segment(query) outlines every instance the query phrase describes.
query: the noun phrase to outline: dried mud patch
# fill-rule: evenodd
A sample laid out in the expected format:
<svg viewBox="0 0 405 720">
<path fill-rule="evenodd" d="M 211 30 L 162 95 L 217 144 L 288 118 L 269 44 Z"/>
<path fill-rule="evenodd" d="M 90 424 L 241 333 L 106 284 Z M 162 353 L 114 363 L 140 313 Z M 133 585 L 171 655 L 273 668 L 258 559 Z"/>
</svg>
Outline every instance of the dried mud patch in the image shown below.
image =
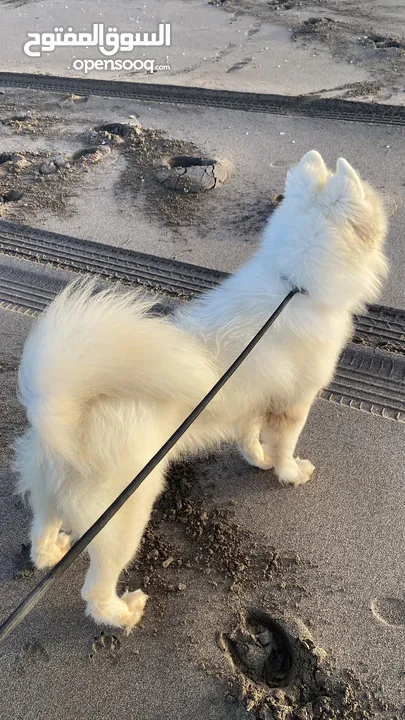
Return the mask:
<svg viewBox="0 0 405 720">
<path fill-rule="evenodd" d="M 181 226 L 193 225 L 203 220 L 206 210 L 205 192 L 194 192 L 196 183 L 188 183 L 184 180 L 187 176 L 187 169 L 185 169 L 183 182 L 178 182 L 176 188 L 166 181 L 162 183 L 162 179 L 159 175 L 159 169 L 162 174 L 165 169 L 164 164 L 167 158 L 190 157 L 203 157 L 202 151 L 193 143 L 186 141 L 168 138 L 162 131 L 138 127 L 125 142 L 125 151 L 127 166 L 121 178 L 119 191 L 131 195 L 142 196 L 145 210 L 154 217 L 158 216 L 163 225 L 174 230 Z M 216 183 L 212 183 L 209 189 L 214 187 Z"/>
<path fill-rule="evenodd" d="M 246 199 L 242 206 L 239 202 L 230 213 L 229 226 L 233 234 L 245 241 L 257 241 L 257 237 L 261 235 L 271 215 L 282 201 L 284 197 L 280 194 L 262 193 L 257 192 L 252 200 Z"/>
<path fill-rule="evenodd" d="M 146 212 L 154 218 L 158 217 L 164 227 L 175 230 L 181 226 L 187 226 L 206 221 L 207 209 L 206 196 L 225 181 L 230 171 L 230 164 L 215 157 L 207 160 L 205 154 L 192 142 L 168 138 L 163 131 L 145 128 L 139 124 L 129 124 L 116 122 L 98 125 L 86 136 L 87 140 L 98 145 L 102 144 L 123 153 L 126 161 L 126 166 L 116 187 L 117 194 L 131 202 L 141 199 Z"/>
<path fill-rule="evenodd" d="M 140 555 L 127 573 L 127 580 L 131 580 L 131 572 L 141 573 L 146 592 L 165 590 L 171 592 L 182 591 L 181 571 L 197 571 L 207 578 L 208 584 L 219 585 L 237 598 L 247 586 L 251 590 L 259 587 L 262 582 L 271 583 L 279 589 L 280 585 L 300 588 L 297 578 L 297 569 L 301 562 L 298 555 L 289 551 L 280 552 L 270 545 L 261 546 L 251 533 L 241 528 L 234 520 L 235 513 L 232 506 L 218 507 L 209 496 L 201 490 L 200 481 L 206 471 L 206 462 L 201 459 L 191 462 L 180 462 L 171 466 L 167 474 L 167 489 L 155 508 L 151 521 L 143 539 Z"/>
</svg>

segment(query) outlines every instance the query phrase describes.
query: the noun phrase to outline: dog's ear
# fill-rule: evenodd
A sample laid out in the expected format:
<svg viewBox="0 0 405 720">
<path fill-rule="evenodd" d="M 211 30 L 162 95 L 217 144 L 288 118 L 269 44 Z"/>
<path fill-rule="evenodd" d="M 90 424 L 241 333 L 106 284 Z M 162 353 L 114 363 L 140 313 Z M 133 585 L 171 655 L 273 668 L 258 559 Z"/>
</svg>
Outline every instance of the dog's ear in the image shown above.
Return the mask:
<svg viewBox="0 0 405 720">
<path fill-rule="evenodd" d="M 332 176 L 327 185 L 326 190 L 330 200 L 331 204 L 340 202 L 348 207 L 354 202 L 364 200 L 365 196 L 364 189 L 360 177 L 350 164 L 343 158 L 338 158 L 336 168 L 336 174 Z"/>
<path fill-rule="evenodd" d="M 286 195 L 291 189 L 306 188 L 312 191 L 318 184 L 324 180 L 328 172 L 327 168 L 320 153 L 315 150 L 311 150 L 304 155 L 298 164 L 287 173 L 285 191 Z"/>
<path fill-rule="evenodd" d="M 327 168 L 321 155 L 317 150 L 311 150 L 306 153 L 302 158 L 299 165 L 303 167 L 310 166 L 314 168 L 322 178 L 327 172 Z"/>
<path fill-rule="evenodd" d="M 337 174 L 346 179 L 352 186 L 355 190 L 359 198 L 364 199 L 365 195 L 363 186 L 360 178 L 358 174 L 350 164 L 343 158 L 339 158 L 337 161 Z"/>
</svg>

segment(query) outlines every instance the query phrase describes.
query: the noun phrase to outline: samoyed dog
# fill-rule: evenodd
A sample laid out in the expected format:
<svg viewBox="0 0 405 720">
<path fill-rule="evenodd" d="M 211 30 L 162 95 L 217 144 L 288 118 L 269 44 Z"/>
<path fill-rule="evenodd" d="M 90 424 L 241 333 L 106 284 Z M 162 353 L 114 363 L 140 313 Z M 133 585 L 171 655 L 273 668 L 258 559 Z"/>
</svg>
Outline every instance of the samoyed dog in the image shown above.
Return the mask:
<svg viewBox="0 0 405 720">
<path fill-rule="evenodd" d="M 226 441 L 236 443 L 244 459 L 253 466 L 273 471 L 283 485 L 301 486 L 309 480 L 315 468 L 309 460 L 293 456 L 295 447 L 316 394 L 331 381 L 341 351 L 353 332 L 352 316 L 376 298 L 388 270 L 383 248 L 387 225 L 381 198 L 342 157 L 333 172 L 328 169 L 318 151 L 310 151 L 288 172 L 283 200 L 268 222 L 261 245 L 250 261 L 216 288 L 179 310 L 171 319 L 151 314 L 152 303 L 138 292 L 98 291 L 90 280 L 73 283 L 57 297 L 35 325 L 25 344 L 19 375 L 19 394 L 31 427 L 15 443 L 19 490 L 28 494 L 33 514 L 31 537 L 33 561 L 38 568 L 52 567 L 67 551 L 70 540 L 81 536 L 157 451 L 205 395 L 294 286 L 300 289 L 265 336 L 195 423 L 89 546 L 90 564 L 82 591 L 89 615 L 98 623 L 130 629 L 140 621 L 147 597 L 141 590 L 117 596 L 117 582 L 121 572 L 135 555 L 155 501 L 163 489 L 167 463 L 185 453 L 195 453 Z"/>
</svg>

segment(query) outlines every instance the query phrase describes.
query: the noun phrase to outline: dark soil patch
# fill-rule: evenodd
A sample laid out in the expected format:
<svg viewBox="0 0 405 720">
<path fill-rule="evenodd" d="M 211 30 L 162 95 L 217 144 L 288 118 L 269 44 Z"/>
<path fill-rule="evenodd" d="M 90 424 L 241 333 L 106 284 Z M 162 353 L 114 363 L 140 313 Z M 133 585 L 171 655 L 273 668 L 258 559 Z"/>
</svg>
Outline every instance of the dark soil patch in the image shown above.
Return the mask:
<svg viewBox="0 0 405 720">
<path fill-rule="evenodd" d="M 177 575 L 180 569 L 196 570 L 209 578 L 211 582 L 220 581 L 225 584 L 228 590 L 237 594 L 244 586 L 255 587 L 263 581 L 278 580 L 293 582 L 300 559 L 293 553 L 279 553 L 273 546 L 261 547 L 249 532 L 241 529 L 234 521 L 234 510 L 230 507 L 217 507 L 199 492 L 198 476 L 204 472 L 204 460 L 196 460 L 192 463 L 183 462 L 172 465 L 167 476 L 167 489 L 153 512 L 152 520 L 143 539 L 141 552 L 132 569 L 143 573 L 143 584 L 147 592 L 156 589 L 172 592 L 179 591 Z M 161 528 L 175 526 L 178 532 L 173 545 L 162 539 Z"/>
<path fill-rule="evenodd" d="M 4 203 L 13 202 L 19 202 L 22 198 L 24 194 L 24 192 L 18 189 L 13 189 L 6 191 L 1 197 L 1 198 Z"/>
<path fill-rule="evenodd" d="M 48 151 L 43 150 L 34 152 L 20 151 L 14 154 L 4 154 L 0 156 L 4 160 L 0 164 L 0 216 L 6 216 L 10 219 L 21 220 L 31 220 L 38 212 L 47 209 L 55 213 L 68 213 L 84 174 L 90 171 L 94 165 L 102 161 L 111 151 L 108 146 L 95 146 L 78 149 L 73 155 L 67 155 L 63 157 L 56 157 Z"/>
<path fill-rule="evenodd" d="M 133 126 L 127 124 L 119 123 L 107 123 L 96 128 L 96 131 L 104 133 L 108 136 L 117 136 L 125 139 L 130 138 L 134 130 Z"/>
<path fill-rule="evenodd" d="M 375 96 L 381 89 L 381 83 L 372 81 L 366 82 L 358 82 L 349 84 L 342 88 L 343 92 L 341 97 L 347 99 L 371 96 Z"/>
<path fill-rule="evenodd" d="M 277 11 L 282 11 L 289 10 L 302 7 L 303 2 L 302 4 L 301 0 L 269 0 L 268 5 L 270 10 Z"/>
<path fill-rule="evenodd" d="M 241 606 L 244 597 L 264 588 L 268 604 L 265 612 L 256 609 L 238 613 L 238 620 L 229 631 L 218 635 L 218 643 L 227 658 L 233 674 L 229 693 L 231 701 L 243 706 L 258 720 L 365 720 L 377 715 L 392 720 L 395 709 L 385 703 L 379 690 L 360 681 L 353 671 L 340 672 L 326 660 L 326 652 L 317 646 L 307 628 L 293 617 L 298 604 L 291 601 L 297 588 L 306 591 L 299 581 L 310 569 L 295 553 L 278 551 L 273 547 L 261 544 L 235 522 L 232 507 L 218 507 L 200 485 L 206 466 L 206 459 L 177 463 L 171 466 L 167 475 L 167 490 L 155 508 L 151 522 L 144 537 L 140 554 L 125 575 L 125 586 L 131 589 L 139 586 L 139 575 L 146 591 L 152 593 L 158 616 L 164 614 L 165 597 L 174 593 L 187 593 L 187 573 L 197 573 L 216 589 L 226 593 L 228 611 Z M 230 677 L 223 665 L 214 667 L 202 661 L 201 668 L 220 679 Z M 284 588 L 283 602 L 276 592 Z"/>
<path fill-rule="evenodd" d="M 0 120 L 0 124 L 10 129 L 13 134 L 20 135 L 36 135 L 46 133 L 54 124 L 54 119 L 43 115 L 39 116 L 30 113 L 28 114 L 19 114 L 7 116 L 1 119 Z"/>
<path fill-rule="evenodd" d="M 388 48 L 394 48 L 401 49 L 405 48 L 405 42 L 401 40 L 388 36 L 380 35 L 382 34 L 371 33 L 363 38 L 371 43 L 378 49 L 384 50 Z"/>
<path fill-rule="evenodd" d="M 15 162 L 18 156 L 15 154 L 5 153 L 1 153 L 0 156 L 0 165 L 11 162 Z"/>
<path fill-rule="evenodd" d="M 180 226 L 195 224 L 202 215 L 205 204 L 201 194 L 181 192 L 172 192 L 159 182 L 155 174 L 157 166 L 161 166 L 162 158 L 181 156 L 202 156 L 201 150 L 192 143 L 174 139 L 167 138 L 163 132 L 138 127 L 126 142 L 125 151 L 128 166 L 122 176 L 119 190 L 128 194 L 141 194 L 144 200 L 146 210 L 153 216 L 159 216 L 164 226 L 174 229 Z"/>
<path fill-rule="evenodd" d="M 244 240 L 251 240 L 255 241 L 264 229 L 271 215 L 283 199 L 283 195 L 279 194 L 272 197 L 270 193 L 259 193 L 259 191 L 251 201 L 246 199 L 242 207 L 240 203 L 229 214 L 230 218 L 229 223 L 232 233 Z"/>
<path fill-rule="evenodd" d="M 46 208 L 52 211 L 62 211 L 66 210 L 68 202 L 73 195 L 72 188 L 73 183 L 77 180 L 74 170 L 69 166 L 56 173 L 45 175 L 39 169 L 51 159 L 51 154 L 45 151 L 31 152 L 21 151 L 17 156 L 20 160 L 15 162 L 11 161 L 1 166 L 0 175 L 0 197 L 7 198 L 11 196 L 15 199 L 0 206 L 0 217 L 5 214 L 9 218 L 18 220 L 35 217 L 37 212 Z"/>
<path fill-rule="evenodd" d="M 325 38 L 329 36 L 330 31 L 338 27 L 338 23 L 331 18 L 327 17 L 313 17 L 304 21 L 293 29 L 292 39 L 294 40 L 303 35 L 320 35 Z"/>
<path fill-rule="evenodd" d="M 198 222 L 205 224 L 206 202 L 201 196 L 204 190 L 211 190 L 225 180 L 227 172 L 221 163 L 208 166 L 206 173 L 203 165 L 204 155 L 198 147 L 190 142 L 168 138 L 163 131 L 144 128 L 138 124 L 132 125 L 117 123 L 98 125 L 90 135 L 91 140 L 121 150 L 126 159 L 126 167 L 117 186 L 117 193 L 129 197 L 141 198 L 148 213 L 154 217 L 158 216 L 164 226 L 174 230 L 182 226 L 194 225 Z M 175 164 L 183 160 L 189 163 L 188 167 L 175 169 Z M 176 182 L 172 182 L 169 176 L 172 171 L 175 175 Z M 201 178 L 197 177 L 199 169 Z M 191 159 L 197 160 L 192 164 Z"/>
<path fill-rule="evenodd" d="M 225 654 L 234 673 L 234 683 L 231 693 L 235 702 L 243 705 L 258 720 L 366 720 L 376 717 L 395 718 L 396 708 L 382 700 L 381 692 L 363 682 L 350 670 L 339 672 L 327 661 L 325 651 L 316 645 L 307 628 L 291 619 L 274 619 L 265 613 L 254 610 L 241 614 L 230 633 L 220 635 L 218 644 Z"/>
<path fill-rule="evenodd" d="M 10 147 L 10 139 L 16 140 L 12 151 L 0 152 L 0 215 L 15 220 L 31 222 L 38 212 L 49 211 L 56 214 L 67 214 L 72 207 L 72 202 L 85 176 L 98 163 L 102 162 L 112 149 L 101 135 L 99 141 L 83 147 L 83 139 L 76 129 L 70 131 L 69 123 L 75 120 L 64 112 L 60 117 L 44 115 L 41 111 L 41 104 L 34 99 L 23 100 L 19 105 L 14 99 L 3 98 L 0 104 L 0 136 L 7 137 L 7 148 Z M 62 129 L 63 147 L 77 144 L 75 151 L 58 155 L 45 149 L 35 150 L 19 150 L 23 143 L 18 138 L 22 135 L 38 136 L 39 139 L 52 137 L 57 145 Z"/>
<path fill-rule="evenodd" d="M 247 614 L 241 615 L 241 622 L 229 635 L 221 634 L 218 639 L 218 644 L 228 655 L 232 665 L 238 668 L 245 677 L 256 683 L 270 687 L 285 687 L 288 683 L 295 668 L 295 656 L 290 638 L 282 625 L 267 614 L 257 610 L 250 610 Z"/>
</svg>

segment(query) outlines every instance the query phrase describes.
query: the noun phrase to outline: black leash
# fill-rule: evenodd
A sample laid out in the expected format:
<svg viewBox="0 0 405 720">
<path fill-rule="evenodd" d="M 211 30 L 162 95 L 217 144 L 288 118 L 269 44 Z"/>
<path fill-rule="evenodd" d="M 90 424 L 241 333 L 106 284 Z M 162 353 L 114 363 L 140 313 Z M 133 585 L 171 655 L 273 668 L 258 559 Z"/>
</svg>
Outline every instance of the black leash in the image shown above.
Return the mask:
<svg viewBox="0 0 405 720">
<path fill-rule="evenodd" d="M 294 295 L 302 291 L 297 288 L 293 288 L 250 342 L 219 380 L 148 463 L 107 509 L 69 550 L 63 558 L 51 569 L 13 612 L 6 619 L 0 626 L 0 643 L 15 629 L 45 594 L 53 584 L 67 569 L 111 519 L 183 435 L 241 364 L 274 322 Z"/>
</svg>

